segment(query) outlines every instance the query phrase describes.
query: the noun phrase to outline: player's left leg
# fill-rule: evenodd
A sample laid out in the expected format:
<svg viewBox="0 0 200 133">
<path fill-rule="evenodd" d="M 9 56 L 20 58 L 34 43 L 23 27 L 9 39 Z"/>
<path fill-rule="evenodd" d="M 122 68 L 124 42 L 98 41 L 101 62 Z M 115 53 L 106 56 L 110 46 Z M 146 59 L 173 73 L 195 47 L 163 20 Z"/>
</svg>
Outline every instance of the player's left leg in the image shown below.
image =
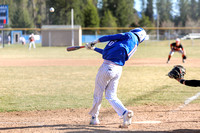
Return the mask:
<svg viewBox="0 0 200 133">
<path fill-rule="evenodd" d="M 36 48 L 35 43 L 36 42 L 32 42 L 33 44 L 33 48 Z"/>
<path fill-rule="evenodd" d="M 103 94 L 104 91 L 107 85 L 110 80 L 108 69 L 108 65 L 104 63 L 103 63 L 99 69 L 96 77 L 95 84 L 95 88 L 93 98 L 93 106 L 89 113 L 92 117 L 90 123 L 92 125 L 98 125 L 100 123 L 98 119 L 99 112 L 101 105 Z"/>
<path fill-rule="evenodd" d="M 29 50 L 30 50 L 32 46 L 32 42 L 30 42 L 29 45 Z"/>
<path fill-rule="evenodd" d="M 123 126 L 127 126 L 126 127 L 130 125 L 131 123 L 132 118 L 133 114 L 133 112 L 132 111 L 127 109 L 118 98 L 117 95 L 117 89 L 119 80 L 121 76 L 122 71 L 122 67 L 117 66 L 110 69 L 113 71 L 111 72 L 114 77 L 111 80 L 105 90 L 105 96 L 106 98 L 109 102 L 120 117 L 123 118 Z"/>
<path fill-rule="evenodd" d="M 121 74 L 119 75 L 115 78 L 112 79 L 108 85 L 105 90 L 105 97 L 109 102 L 120 117 L 122 117 L 125 111 L 127 110 L 120 100 L 118 99 L 117 94 L 117 90 L 119 79 Z"/>
</svg>

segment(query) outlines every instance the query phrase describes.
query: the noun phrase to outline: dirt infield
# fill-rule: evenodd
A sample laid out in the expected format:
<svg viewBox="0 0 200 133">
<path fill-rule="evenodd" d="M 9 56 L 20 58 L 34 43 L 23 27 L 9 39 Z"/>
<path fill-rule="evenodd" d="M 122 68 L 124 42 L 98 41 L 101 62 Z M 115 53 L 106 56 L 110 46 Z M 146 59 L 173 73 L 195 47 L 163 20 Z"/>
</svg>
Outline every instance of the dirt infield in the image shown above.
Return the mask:
<svg viewBox="0 0 200 133">
<path fill-rule="evenodd" d="M 100 66 L 103 61 L 102 59 L 0 59 L 0 66 Z M 149 59 L 133 59 L 128 61 L 125 65 L 128 66 L 167 66 L 172 65 L 183 64 L 181 60 L 181 58 L 175 59 L 177 58 L 172 59 L 170 63 L 168 64 L 165 62 L 167 61 L 162 58 L 154 59 L 147 58 Z M 200 59 L 188 59 L 184 65 L 185 66 L 199 67 L 200 65 Z"/>
<path fill-rule="evenodd" d="M 90 118 L 88 114 L 89 109 L 71 109 L 51 111 L 42 111 L 20 112 L 4 113 L 0 113 L 0 132 L 13 132 L 17 133 L 26 132 L 49 132 L 47 133 L 54 132 L 124 132 L 147 133 L 155 132 L 160 133 L 164 132 L 175 133 L 175 132 L 182 133 L 200 133 L 200 106 L 196 104 L 190 104 L 181 110 L 173 112 L 176 107 L 156 106 L 152 106 L 128 107 L 134 111 L 133 123 L 128 129 L 124 129 L 118 128 L 122 121 L 113 110 L 112 108 L 105 109 L 101 109 L 99 118 L 100 118 L 101 125 L 97 126 L 91 126 L 88 124 Z"/>
<path fill-rule="evenodd" d="M 180 110 L 174 111 L 178 106 L 152 106 L 150 105 L 133 107 L 127 107 L 134 111 L 133 123 L 128 129 L 124 129 L 118 128 L 122 121 L 117 115 L 112 108 L 103 108 L 101 109 L 99 118 L 102 125 L 96 126 L 91 126 L 87 123 L 89 123 L 90 116 L 88 115 L 89 109 L 68 109 L 64 110 L 44 111 L 38 111 L 16 112 L 10 112 L 0 113 L 0 132 L 18 133 L 25 132 L 23 133 L 32 132 L 48 132 L 46 133 L 55 132 L 124 132 L 147 133 L 151 133 L 155 132 L 162 133 L 169 133 L 173 132 L 182 133 L 200 133 L 200 104 L 189 104 Z M 0 66 L 81 66 L 79 65 L 86 66 L 99 66 L 104 60 L 83 60 L 61 59 L 30 59 L 32 60 L 24 59 L 0 59 Z M 166 60 L 160 59 L 134 59 L 129 61 L 126 65 L 131 66 L 161 66 L 174 65 L 178 63 L 182 65 L 181 59 L 173 59 L 170 64 L 166 64 Z M 200 59 L 191 59 L 186 62 L 183 66 L 187 66 L 200 67 Z"/>
</svg>

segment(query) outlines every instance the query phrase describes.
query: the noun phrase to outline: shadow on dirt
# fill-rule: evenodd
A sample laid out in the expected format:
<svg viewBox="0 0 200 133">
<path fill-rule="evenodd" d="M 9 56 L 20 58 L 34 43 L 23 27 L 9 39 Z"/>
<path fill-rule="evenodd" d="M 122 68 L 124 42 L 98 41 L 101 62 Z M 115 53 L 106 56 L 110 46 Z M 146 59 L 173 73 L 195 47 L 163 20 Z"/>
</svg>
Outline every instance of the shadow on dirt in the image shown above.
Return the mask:
<svg viewBox="0 0 200 133">
<path fill-rule="evenodd" d="M 63 124 L 60 124 L 56 125 L 48 125 L 30 126 L 26 126 L 12 127 L 8 127 L 0 128 L 0 132 L 3 131 L 15 132 L 13 131 L 16 130 L 23 130 L 22 132 L 26 130 L 26 129 L 30 131 L 31 130 L 37 130 L 35 131 L 39 132 L 41 127 L 42 129 L 47 128 L 51 128 L 51 132 L 53 127 L 55 132 L 62 132 L 75 133 L 73 132 L 80 133 L 97 132 L 115 132 L 136 133 L 200 133 L 200 128 L 199 130 L 193 129 L 180 129 L 169 131 L 143 131 L 137 130 L 129 131 L 131 130 L 126 131 L 126 129 L 119 129 L 114 130 L 106 129 L 108 127 L 103 126 L 99 126 L 81 125 L 77 125 Z M 43 129 L 42 131 L 44 131 Z"/>
</svg>

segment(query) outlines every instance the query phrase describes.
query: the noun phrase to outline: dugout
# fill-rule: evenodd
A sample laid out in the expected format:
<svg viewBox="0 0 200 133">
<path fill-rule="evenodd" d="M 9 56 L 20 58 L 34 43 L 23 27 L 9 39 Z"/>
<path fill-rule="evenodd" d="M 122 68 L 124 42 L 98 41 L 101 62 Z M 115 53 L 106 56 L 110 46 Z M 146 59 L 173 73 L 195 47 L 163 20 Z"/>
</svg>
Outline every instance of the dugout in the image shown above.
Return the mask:
<svg viewBox="0 0 200 133">
<path fill-rule="evenodd" d="M 21 30 L 19 31 L 11 31 L 11 44 L 15 44 L 20 43 L 20 40 L 19 39 L 22 35 L 22 31 Z"/>
<path fill-rule="evenodd" d="M 82 44 L 82 33 L 81 26 L 77 25 L 74 25 L 74 28 L 71 27 L 71 25 L 43 25 L 41 28 L 42 42 L 42 46 L 49 46 L 47 47 L 56 46 L 72 46 L 72 44 L 74 41 L 74 46 L 81 46 Z M 73 39 L 73 42 L 72 41 Z"/>
</svg>

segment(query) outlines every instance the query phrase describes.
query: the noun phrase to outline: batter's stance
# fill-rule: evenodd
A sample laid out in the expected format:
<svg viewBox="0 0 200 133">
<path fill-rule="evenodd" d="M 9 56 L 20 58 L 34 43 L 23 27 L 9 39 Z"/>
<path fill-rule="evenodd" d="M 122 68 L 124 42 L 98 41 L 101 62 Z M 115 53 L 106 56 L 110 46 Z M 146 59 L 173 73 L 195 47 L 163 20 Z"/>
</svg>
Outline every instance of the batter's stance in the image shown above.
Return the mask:
<svg viewBox="0 0 200 133">
<path fill-rule="evenodd" d="M 133 111 L 127 109 L 118 98 L 117 95 L 117 88 L 118 84 L 122 71 L 122 66 L 124 66 L 125 62 L 126 61 L 134 54 L 137 49 L 137 46 L 145 40 L 146 34 L 145 30 L 141 28 L 136 28 L 128 32 L 112 35 L 107 35 L 102 37 L 95 41 L 86 44 L 86 49 L 91 49 L 97 52 L 102 54 L 104 61 L 100 68 L 99 67 L 98 73 L 96 77 L 94 94 L 93 105 L 92 109 L 89 113 L 92 117 L 90 123 L 92 125 L 96 125 L 100 124 L 98 117 L 101 104 L 104 90 L 105 90 L 105 97 L 109 102 L 112 106 L 119 116 L 123 118 L 123 125 L 124 127 L 128 127 L 131 123 L 132 118 L 133 114 Z M 94 47 L 95 44 L 99 42 L 106 42 L 109 41 L 107 45 L 106 45 L 104 49 L 102 49 Z"/>
</svg>

